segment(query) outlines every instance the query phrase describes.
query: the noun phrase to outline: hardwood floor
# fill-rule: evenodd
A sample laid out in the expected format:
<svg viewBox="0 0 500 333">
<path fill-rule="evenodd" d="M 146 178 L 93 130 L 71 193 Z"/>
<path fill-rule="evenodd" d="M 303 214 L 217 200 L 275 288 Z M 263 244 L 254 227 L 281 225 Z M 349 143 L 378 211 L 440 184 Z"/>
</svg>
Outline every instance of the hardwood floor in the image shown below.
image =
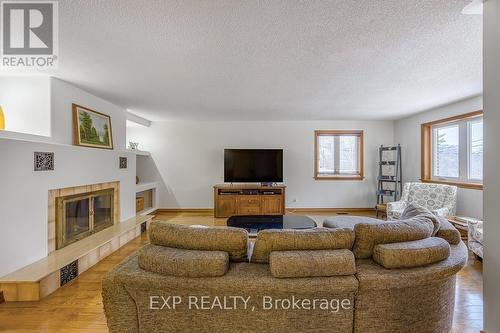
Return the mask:
<svg viewBox="0 0 500 333">
<path fill-rule="evenodd" d="M 101 282 L 104 275 L 122 260 L 142 246 L 149 242 L 147 235 L 143 234 L 127 244 L 82 274 L 75 280 L 62 287 L 52 294 L 38 302 L 8 303 L 0 304 L 0 332 L 7 332 L 95 332 L 107 332 L 106 320 L 103 312 L 101 296 Z M 483 326 L 482 267 L 481 262 L 471 259 L 465 268 L 458 274 L 455 313 L 453 333 L 478 333 Z M 185 224 L 225 225 L 225 219 L 217 219 L 204 213 L 168 213 L 159 215 L 156 219 Z M 320 226 L 324 217 L 336 214 L 331 212 L 299 212 L 312 217 Z M 358 215 L 373 216 L 373 213 L 359 212 L 352 212 L 348 215 Z"/>
<path fill-rule="evenodd" d="M 101 282 L 104 274 L 126 257 L 148 242 L 148 237 L 144 234 L 130 242 L 83 273 L 76 279 L 57 290 L 52 294 L 38 302 L 21 302 L 5 303 L 0 305 L 0 331 L 5 332 L 102 332 L 108 332 L 102 306 L 101 293 Z"/>
</svg>

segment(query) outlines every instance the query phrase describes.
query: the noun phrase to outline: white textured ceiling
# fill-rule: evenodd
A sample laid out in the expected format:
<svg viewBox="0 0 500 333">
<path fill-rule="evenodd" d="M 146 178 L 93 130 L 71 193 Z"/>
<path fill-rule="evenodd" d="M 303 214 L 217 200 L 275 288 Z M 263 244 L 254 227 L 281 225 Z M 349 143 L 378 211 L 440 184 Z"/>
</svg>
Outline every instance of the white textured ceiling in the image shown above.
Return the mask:
<svg viewBox="0 0 500 333">
<path fill-rule="evenodd" d="M 188 119 L 229 120 L 384 119 L 392 119 L 482 93 L 482 16 L 461 15 L 461 11 L 470 0 L 386 0 L 326 1 L 270 0 L 266 1 L 240 0 L 181 0 L 177 1 L 129 0 L 60 1 L 60 66 L 54 76 L 67 80 L 151 120 Z"/>
</svg>

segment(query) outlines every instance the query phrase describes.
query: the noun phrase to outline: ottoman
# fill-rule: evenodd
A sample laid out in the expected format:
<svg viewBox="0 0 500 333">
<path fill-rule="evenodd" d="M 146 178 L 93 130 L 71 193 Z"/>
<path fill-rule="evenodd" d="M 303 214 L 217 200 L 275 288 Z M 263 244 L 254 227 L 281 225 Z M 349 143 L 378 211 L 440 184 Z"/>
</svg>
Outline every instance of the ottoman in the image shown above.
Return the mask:
<svg viewBox="0 0 500 333">
<path fill-rule="evenodd" d="M 379 224 L 386 223 L 386 221 L 380 220 L 374 218 L 362 216 L 334 216 L 326 218 L 323 222 L 323 227 L 328 228 L 347 228 L 353 230 L 355 225 L 360 223 L 364 223 Z"/>
</svg>

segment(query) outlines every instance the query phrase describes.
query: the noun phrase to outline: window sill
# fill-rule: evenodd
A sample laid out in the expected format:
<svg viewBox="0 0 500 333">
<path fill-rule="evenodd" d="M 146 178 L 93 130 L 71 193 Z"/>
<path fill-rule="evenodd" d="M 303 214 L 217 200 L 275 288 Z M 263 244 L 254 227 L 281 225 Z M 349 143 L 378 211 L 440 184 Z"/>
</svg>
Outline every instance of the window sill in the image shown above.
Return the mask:
<svg viewBox="0 0 500 333">
<path fill-rule="evenodd" d="M 452 185 L 456 186 L 460 188 L 472 189 L 479 190 L 483 190 L 483 184 L 475 183 L 466 183 L 447 181 L 443 180 L 425 179 L 421 179 L 421 182 L 426 183 L 432 183 L 439 184 Z"/>
<path fill-rule="evenodd" d="M 362 176 L 315 176 L 314 179 L 317 180 L 354 180 L 359 181 L 364 180 L 364 177 Z"/>
</svg>

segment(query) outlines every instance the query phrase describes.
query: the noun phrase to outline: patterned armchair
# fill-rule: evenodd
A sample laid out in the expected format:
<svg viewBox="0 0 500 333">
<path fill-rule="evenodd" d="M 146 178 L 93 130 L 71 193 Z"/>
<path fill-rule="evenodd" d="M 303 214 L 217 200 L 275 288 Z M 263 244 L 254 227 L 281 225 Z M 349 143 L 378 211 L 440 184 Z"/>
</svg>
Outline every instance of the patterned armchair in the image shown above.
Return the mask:
<svg viewBox="0 0 500 333">
<path fill-rule="evenodd" d="M 469 220 L 468 223 L 468 245 L 470 250 L 479 257 L 483 259 L 483 221 L 479 220 Z"/>
<path fill-rule="evenodd" d="M 387 220 L 395 220 L 399 219 L 403 211 L 410 203 L 427 208 L 437 215 L 442 216 L 451 216 L 455 214 L 457 197 L 457 186 L 436 184 L 411 182 L 404 185 L 402 196 L 400 201 L 387 203 Z"/>
</svg>

